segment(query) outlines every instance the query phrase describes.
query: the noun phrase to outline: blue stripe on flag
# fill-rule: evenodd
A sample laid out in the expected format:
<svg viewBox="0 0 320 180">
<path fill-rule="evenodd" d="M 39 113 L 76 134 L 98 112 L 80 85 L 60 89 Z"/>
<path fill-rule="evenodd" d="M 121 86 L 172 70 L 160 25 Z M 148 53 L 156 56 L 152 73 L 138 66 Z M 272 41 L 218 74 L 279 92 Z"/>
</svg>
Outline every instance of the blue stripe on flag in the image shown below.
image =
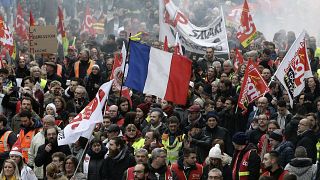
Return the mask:
<svg viewBox="0 0 320 180">
<path fill-rule="evenodd" d="M 149 57 L 150 49 L 152 47 L 142 44 L 138 43 L 140 42 L 131 41 L 130 44 L 130 48 L 129 67 L 128 74 L 125 82 L 124 85 L 131 88 L 141 92 L 143 92 L 148 72 Z"/>
</svg>

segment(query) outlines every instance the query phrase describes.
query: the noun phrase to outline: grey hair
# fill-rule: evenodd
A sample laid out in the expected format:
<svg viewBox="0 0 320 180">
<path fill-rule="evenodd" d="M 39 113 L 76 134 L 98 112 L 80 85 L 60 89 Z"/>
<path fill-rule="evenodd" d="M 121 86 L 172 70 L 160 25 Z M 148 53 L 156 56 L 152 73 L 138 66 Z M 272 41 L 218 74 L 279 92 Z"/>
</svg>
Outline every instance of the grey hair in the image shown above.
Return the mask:
<svg viewBox="0 0 320 180">
<path fill-rule="evenodd" d="M 166 153 L 166 151 L 164 149 L 160 148 L 156 148 L 152 150 L 151 155 L 151 159 L 153 160 L 160 156 L 160 153 Z"/>
<path fill-rule="evenodd" d="M 214 66 L 218 64 L 221 66 L 222 66 L 221 62 L 217 61 L 214 61 L 212 64 L 212 66 Z"/>
<path fill-rule="evenodd" d="M 135 155 L 139 153 L 139 154 L 143 154 L 147 156 L 148 158 L 148 151 L 146 149 L 142 148 L 138 149 L 136 152 L 135 150 Z"/>
<path fill-rule="evenodd" d="M 222 177 L 222 173 L 221 170 L 217 169 L 218 168 L 214 168 L 210 170 L 209 173 L 216 173 L 214 172 L 218 173 L 218 175 Z"/>
<path fill-rule="evenodd" d="M 54 116 L 50 115 L 46 115 L 43 117 L 43 121 L 48 120 L 54 122 L 55 122 L 55 120 Z"/>
<path fill-rule="evenodd" d="M 223 64 L 228 63 L 232 68 L 233 66 L 233 65 L 231 61 L 232 60 L 226 60 L 226 62 L 225 60 Z"/>
</svg>

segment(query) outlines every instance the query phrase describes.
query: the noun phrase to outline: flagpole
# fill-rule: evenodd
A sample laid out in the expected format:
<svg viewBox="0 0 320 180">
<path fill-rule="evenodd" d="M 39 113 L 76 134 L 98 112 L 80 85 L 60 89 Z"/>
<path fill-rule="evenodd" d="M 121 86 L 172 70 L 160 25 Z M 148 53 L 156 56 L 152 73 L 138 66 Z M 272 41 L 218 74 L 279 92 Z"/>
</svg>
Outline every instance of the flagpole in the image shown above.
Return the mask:
<svg viewBox="0 0 320 180">
<path fill-rule="evenodd" d="M 120 104 L 120 101 L 122 94 L 123 85 L 124 81 L 125 72 L 128 61 L 129 48 L 131 40 L 131 34 L 130 32 L 129 37 L 127 48 L 126 51 L 127 51 L 125 59 L 125 62 L 123 71 L 123 75 L 121 81 L 120 92 L 117 104 L 119 108 Z M 120 111 L 117 112 L 120 113 Z"/>
<path fill-rule="evenodd" d="M 230 50 L 228 42 L 227 32 L 225 32 L 225 37 L 227 41 L 226 44 L 227 42 L 227 47 L 228 59 L 230 60 L 231 59 L 230 56 Z M 220 6 L 221 11 L 221 15 L 224 23 L 224 27 L 225 31 L 227 31 L 226 26 L 226 22 L 224 18 L 224 14 L 222 6 Z"/>
<path fill-rule="evenodd" d="M 72 177 L 74 177 L 75 176 L 80 165 L 85 153 L 86 153 L 86 151 L 90 142 L 90 138 L 89 138 L 83 151 L 80 157 L 81 157 L 78 163 L 76 168 Z M 91 133 L 91 136 L 93 132 L 95 128 L 94 127 Z"/>
</svg>

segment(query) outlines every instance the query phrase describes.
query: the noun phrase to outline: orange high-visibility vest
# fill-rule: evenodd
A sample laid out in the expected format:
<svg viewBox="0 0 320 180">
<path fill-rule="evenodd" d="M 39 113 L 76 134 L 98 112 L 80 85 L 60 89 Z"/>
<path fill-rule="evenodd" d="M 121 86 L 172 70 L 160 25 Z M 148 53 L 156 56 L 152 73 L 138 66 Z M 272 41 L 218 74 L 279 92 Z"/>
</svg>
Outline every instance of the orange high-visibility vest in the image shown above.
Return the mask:
<svg viewBox="0 0 320 180">
<path fill-rule="evenodd" d="M 76 79 L 77 78 L 79 78 L 79 71 L 80 61 L 76 61 L 78 62 L 75 62 L 74 69 Z M 95 63 L 95 61 L 91 60 L 89 60 L 89 67 L 87 69 L 87 75 L 91 75 L 90 74 L 92 70 L 92 68 Z"/>
<path fill-rule="evenodd" d="M 0 153 L 6 152 L 11 150 L 10 149 L 10 148 L 8 144 L 8 139 L 9 135 L 13 132 L 11 131 L 7 131 L 1 136 L 0 141 Z"/>
<path fill-rule="evenodd" d="M 32 129 L 34 130 L 30 130 L 27 134 L 24 134 L 24 130 L 20 130 L 19 136 L 17 141 L 20 141 L 21 145 L 22 155 L 26 162 L 28 162 L 28 151 L 30 147 L 32 139 L 36 133 L 37 131 L 38 133 L 38 129 Z"/>
</svg>

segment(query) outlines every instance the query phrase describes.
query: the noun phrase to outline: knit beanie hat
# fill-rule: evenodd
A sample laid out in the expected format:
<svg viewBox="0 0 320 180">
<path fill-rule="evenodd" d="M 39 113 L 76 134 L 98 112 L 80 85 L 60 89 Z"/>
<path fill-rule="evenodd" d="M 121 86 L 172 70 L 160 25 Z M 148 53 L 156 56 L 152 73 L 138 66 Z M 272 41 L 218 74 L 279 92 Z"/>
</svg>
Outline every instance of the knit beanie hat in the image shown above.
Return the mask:
<svg viewBox="0 0 320 180">
<path fill-rule="evenodd" d="M 209 154 L 209 158 L 214 158 L 221 159 L 222 158 L 220 146 L 221 145 L 217 144 L 215 146 L 210 149 Z"/>
<path fill-rule="evenodd" d="M 53 103 L 49 103 L 46 107 L 46 109 L 49 107 L 53 109 L 54 110 L 54 114 L 56 114 L 56 107 Z"/>
<path fill-rule="evenodd" d="M 278 129 L 274 130 L 274 131 L 270 133 L 269 138 L 270 138 L 279 142 L 282 142 L 283 140 L 282 132 L 281 129 Z"/>
<path fill-rule="evenodd" d="M 151 106 L 151 103 L 144 103 L 140 104 L 136 107 L 142 110 L 145 116 L 148 114 Z"/>
<path fill-rule="evenodd" d="M 247 143 L 247 139 L 248 139 L 246 134 L 243 132 L 237 132 L 232 138 L 232 142 L 233 142 L 238 145 L 246 145 Z"/>
</svg>

